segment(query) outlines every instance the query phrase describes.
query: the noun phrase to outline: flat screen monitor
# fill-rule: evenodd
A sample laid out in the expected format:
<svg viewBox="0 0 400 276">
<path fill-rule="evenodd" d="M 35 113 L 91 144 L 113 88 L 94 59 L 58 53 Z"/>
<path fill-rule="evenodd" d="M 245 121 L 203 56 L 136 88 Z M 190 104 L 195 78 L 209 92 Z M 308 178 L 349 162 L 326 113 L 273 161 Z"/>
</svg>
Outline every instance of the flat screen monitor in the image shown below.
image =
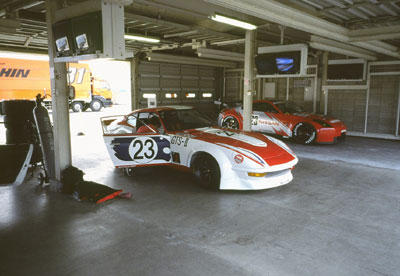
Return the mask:
<svg viewBox="0 0 400 276">
<path fill-rule="evenodd" d="M 257 73 L 263 75 L 286 74 L 300 74 L 300 59 L 301 55 L 300 51 L 295 51 L 293 52 L 271 53 L 265 54 L 261 54 L 256 57 L 256 61 Z"/>
</svg>

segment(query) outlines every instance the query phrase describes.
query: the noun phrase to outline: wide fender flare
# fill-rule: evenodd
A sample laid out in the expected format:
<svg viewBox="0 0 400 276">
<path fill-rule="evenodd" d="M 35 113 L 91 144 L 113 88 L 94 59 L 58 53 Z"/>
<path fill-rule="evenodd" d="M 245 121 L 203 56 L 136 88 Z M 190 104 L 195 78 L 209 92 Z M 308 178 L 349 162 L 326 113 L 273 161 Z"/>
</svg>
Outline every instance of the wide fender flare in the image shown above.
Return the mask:
<svg viewBox="0 0 400 276">
<path fill-rule="evenodd" d="M 225 170 L 232 170 L 232 160 L 230 160 L 228 156 L 229 154 L 226 153 L 227 150 L 226 150 L 215 145 L 215 146 L 212 151 L 211 151 L 200 146 L 192 149 L 189 154 L 188 157 L 186 166 L 190 168 L 194 157 L 196 157 L 196 154 L 203 153 L 209 154 L 211 156 L 217 161 L 220 168 L 221 174 L 223 174 Z"/>
<path fill-rule="evenodd" d="M 238 121 L 239 125 L 239 129 L 242 129 L 243 127 L 243 121 L 240 113 L 229 111 L 231 112 L 227 112 L 220 115 L 218 119 L 218 125 L 221 126 L 223 121 L 226 117 L 233 117 Z"/>
<path fill-rule="evenodd" d="M 318 123 L 311 121 L 301 121 L 297 122 L 297 123 L 293 125 L 292 132 L 292 136 L 293 134 L 293 132 L 296 127 L 300 124 L 312 126 L 315 130 L 318 133 L 321 127 Z"/>
</svg>

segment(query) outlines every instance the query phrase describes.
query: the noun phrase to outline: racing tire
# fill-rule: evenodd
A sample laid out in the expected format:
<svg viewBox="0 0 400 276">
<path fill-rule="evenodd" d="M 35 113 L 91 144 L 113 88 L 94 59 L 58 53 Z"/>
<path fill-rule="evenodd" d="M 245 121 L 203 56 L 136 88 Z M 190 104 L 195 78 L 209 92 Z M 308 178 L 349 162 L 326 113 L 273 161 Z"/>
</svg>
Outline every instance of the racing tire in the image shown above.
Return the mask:
<svg viewBox="0 0 400 276">
<path fill-rule="evenodd" d="M 10 117 L 21 118 L 31 118 L 33 115 L 33 111 L 32 111 L 35 106 L 35 102 L 34 101 L 24 100 L 11 100 L 7 101 L 3 101 L 2 104 L 2 113 L 5 115 L 9 115 Z"/>
<path fill-rule="evenodd" d="M 8 129 L 22 128 L 32 123 L 34 124 L 34 119 L 32 118 L 19 118 L 11 117 L 8 115 L 4 115 L 4 126 Z"/>
<path fill-rule="evenodd" d="M 220 182 L 221 175 L 219 166 L 217 161 L 211 156 L 207 154 L 199 154 L 195 159 L 191 167 L 194 174 L 197 182 L 203 187 L 209 189 L 215 190 L 219 190 Z"/>
<path fill-rule="evenodd" d="M 90 108 L 93 112 L 97 112 L 101 110 L 103 106 L 102 102 L 100 100 L 96 99 L 94 99 L 90 104 Z"/>
<path fill-rule="evenodd" d="M 6 129 L 6 144 L 20 144 L 29 143 L 29 138 L 27 138 L 27 133 L 25 129 Z"/>
<path fill-rule="evenodd" d="M 4 115 L 4 124 L 5 128 L 9 129 L 22 128 L 27 122 L 27 121 L 21 118 L 18 118 L 12 117 L 9 115 Z"/>
<path fill-rule="evenodd" d="M 315 141 L 317 133 L 314 127 L 308 124 L 304 123 L 299 123 L 294 127 L 293 132 L 293 138 L 296 143 L 305 144 L 311 144 Z"/>
<path fill-rule="evenodd" d="M 134 176 L 134 172 L 135 172 L 134 168 L 124 168 L 123 171 L 125 175 L 130 177 Z"/>
<path fill-rule="evenodd" d="M 237 119 L 235 117 L 231 116 L 228 116 L 224 118 L 222 122 L 222 126 L 223 128 L 234 129 L 239 129 L 239 123 Z"/>
<path fill-rule="evenodd" d="M 71 109 L 75 112 L 82 112 L 83 110 L 83 104 L 80 102 L 73 102 L 71 105 Z"/>
</svg>

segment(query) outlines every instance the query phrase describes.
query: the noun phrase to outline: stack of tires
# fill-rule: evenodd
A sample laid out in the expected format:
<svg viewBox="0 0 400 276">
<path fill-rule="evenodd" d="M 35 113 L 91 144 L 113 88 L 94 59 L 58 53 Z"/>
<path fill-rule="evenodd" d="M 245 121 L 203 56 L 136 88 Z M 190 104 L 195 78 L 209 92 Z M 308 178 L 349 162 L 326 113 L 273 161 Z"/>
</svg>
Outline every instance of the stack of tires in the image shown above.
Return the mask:
<svg viewBox="0 0 400 276">
<path fill-rule="evenodd" d="M 6 129 L 6 144 L 34 144 L 34 150 L 31 162 L 33 165 L 41 161 L 41 153 L 39 141 L 37 137 L 35 125 L 35 121 L 33 115 L 33 109 L 35 106 L 35 102 L 27 100 L 13 100 L 9 101 L 5 101 L 1 102 L 1 111 L 4 116 L 4 122 Z"/>
</svg>

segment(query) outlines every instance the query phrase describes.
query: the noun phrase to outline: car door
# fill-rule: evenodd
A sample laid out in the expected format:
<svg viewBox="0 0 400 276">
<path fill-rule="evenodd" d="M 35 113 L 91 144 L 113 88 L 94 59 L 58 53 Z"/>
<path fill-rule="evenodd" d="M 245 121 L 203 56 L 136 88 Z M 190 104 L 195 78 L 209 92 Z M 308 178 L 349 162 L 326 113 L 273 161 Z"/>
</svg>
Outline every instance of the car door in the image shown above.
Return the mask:
<svg viewBox="0 0 400 276">
<path fill-rule="evenodd" d="M 146 166 L 163 165 L 171 162 L 170 137 L 164 134 L 162 129 L 152 129 L 150 122 L 158 114 L 150 112 L 140 112 L 127 116 L 118 116 L 101 118 L 103 129 L 103 137 L 109 154 L 115 167 L 119 168 L 128 167 Z M 138 133 L 138 129 L 148 125 L 148 131 Z"/>
<path fill-rule="evenodd" d="M 267 102 L 259 102 L 253 104 L 253 116 L 252 120 L 257 120 L 257 125 L 255 126 L 255 130 L 258 131 L 272 134 L 276 134 L 284 136 L 290 136 L 291 132 L 284 122 L 281 121 L 279 117 L 279 112 L 271 103 Z"/>
</svg>

